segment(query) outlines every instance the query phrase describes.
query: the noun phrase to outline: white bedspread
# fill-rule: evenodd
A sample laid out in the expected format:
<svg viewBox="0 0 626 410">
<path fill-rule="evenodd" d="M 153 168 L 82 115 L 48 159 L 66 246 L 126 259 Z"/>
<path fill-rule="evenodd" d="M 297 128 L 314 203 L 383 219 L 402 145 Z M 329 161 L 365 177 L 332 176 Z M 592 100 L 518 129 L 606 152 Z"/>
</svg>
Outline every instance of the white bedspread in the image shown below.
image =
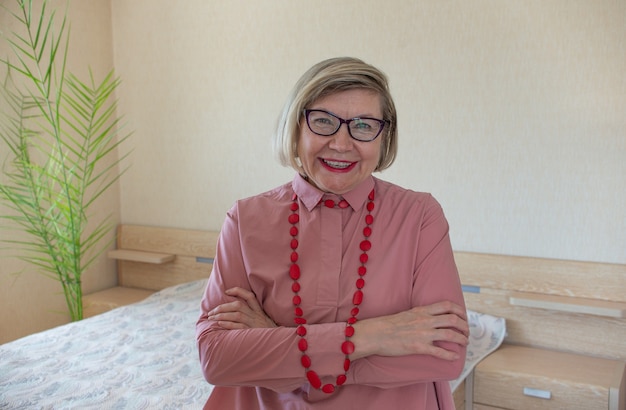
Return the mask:
<svg viewBox="0 0 626 410">
<path fill-rule="evenodd" d="M 172 287 L 159 292 L 141 302 L 113 310 L 104 314 L 28 336 L 0 346 L 0 409 L 197 409 L 202 407 L 212 388 L 204 379 L 201 373 L 195 341 L 195 325 L 199 312 L 199 302 L 207 280 L 201 280 Z M 505 334 L 504 319 L 469 311 L 471 334 L 465 369 L 459 379 L 451 383 L 454 390 L 480 360 L 499 346 Z"/>
<path fill-rule="evenodd" d="M 459 378 L 450 383 L 453 392 L 459 385 L 482 359 L 497 349 L 502 343 L 506 334 L 505 319 L 469 310 L 468 311 L 468 319 L 470 327 L 470 342 L 467 351 L 465 366 Z"/>
<path fill-rule="evenodd" d="M 0 346 L 0 409 L 170 409 L 201 408 L 212 388 L 202 377 L 195 341 L 195 323 L 199 314 L 199 303 L 206 284 L 206 279 L 165 289 L 138 303 L 113 310 L 103 314 L 42 332 Z"/>
</svg>

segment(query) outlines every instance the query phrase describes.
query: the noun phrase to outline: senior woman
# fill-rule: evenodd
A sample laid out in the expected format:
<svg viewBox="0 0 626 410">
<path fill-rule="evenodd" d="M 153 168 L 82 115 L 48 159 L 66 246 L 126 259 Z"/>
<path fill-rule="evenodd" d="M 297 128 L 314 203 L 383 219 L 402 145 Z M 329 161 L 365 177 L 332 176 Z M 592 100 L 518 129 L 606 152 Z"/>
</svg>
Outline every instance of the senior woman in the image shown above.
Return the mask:
<svg viewBox="0 0 626 410">
<path fill-rule="evenodd" d="M 214 266 L 202 302 L 196 333 L 204 377 L 215 386 L 204 408 L 212 409 L 455 409 L 448 381 L 458 377 L 463 368 L 469 331 L 461 287 L 449 239 L 449 227 L 439 203 L 429 194 L 411 191 L 372 176 L 393 164 L 397 150 L 396 112 L 385 75 L 377 69 L 355 58 L 336 58 L 320 62 L 308 70 L 297 83 L 285 105 L 273 143 L 281 163 L 295 169 L 295 179 L 266 193 L 238 201 L 228 212 L 220 234 Z"/>
</svg>

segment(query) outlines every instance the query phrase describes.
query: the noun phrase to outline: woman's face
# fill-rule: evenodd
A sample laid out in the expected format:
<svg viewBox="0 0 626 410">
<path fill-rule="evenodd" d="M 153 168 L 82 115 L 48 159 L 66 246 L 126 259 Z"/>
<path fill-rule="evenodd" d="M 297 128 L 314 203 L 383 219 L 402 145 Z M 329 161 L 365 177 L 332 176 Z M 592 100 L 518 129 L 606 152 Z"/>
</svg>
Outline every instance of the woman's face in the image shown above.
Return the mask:
<svg viewBox="0 0 626 410">
<path fill-rule="evenodd" d="M 309 182 L 323 191 L 341 195 L 353 189 L 361 182 L 371 175 L 377 166 L 380 158 L 381 144 L 384 137 L 384 131 L 373 141 L 363 142 L 353 139 L 350 135 L 346 124 L 342 124 L 339 130 L 333 136 L 322 136 L 314 134 L 309 128 L 303 118 L 297 149 L 298 155 Z M 317 109 L 327 111 L 346 120 L 358 117 L 369 117 L 383 119 L 380 97 L 376 92 L 363 89 L 353 89 L 335 93 L 324 97 L 314 102 L 308 109 Z"/>
</svg>

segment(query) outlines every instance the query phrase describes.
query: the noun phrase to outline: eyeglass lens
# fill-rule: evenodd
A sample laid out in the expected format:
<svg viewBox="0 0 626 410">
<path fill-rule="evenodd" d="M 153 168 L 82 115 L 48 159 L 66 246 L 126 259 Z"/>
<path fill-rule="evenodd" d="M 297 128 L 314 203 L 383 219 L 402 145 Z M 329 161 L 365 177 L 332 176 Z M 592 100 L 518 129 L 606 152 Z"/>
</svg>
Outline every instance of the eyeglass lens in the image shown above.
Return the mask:
<svg viewBox="0 0 626 410">
<path fill-rule="evenodd" d="M 339 129 L 343 122 L 347 122 L 350 135 L 357 140 L 366 141 L 370 141 L 376 138 L 380 132 L 384 124 L 381 120 L 370 118 L 355 118 L 348 120 L 343 120 L 327 112 L 320 110 L 307 110 L 307 123 L 311 131 L 319 135 L 328 136 L 335 134 Z"/>
</svg>

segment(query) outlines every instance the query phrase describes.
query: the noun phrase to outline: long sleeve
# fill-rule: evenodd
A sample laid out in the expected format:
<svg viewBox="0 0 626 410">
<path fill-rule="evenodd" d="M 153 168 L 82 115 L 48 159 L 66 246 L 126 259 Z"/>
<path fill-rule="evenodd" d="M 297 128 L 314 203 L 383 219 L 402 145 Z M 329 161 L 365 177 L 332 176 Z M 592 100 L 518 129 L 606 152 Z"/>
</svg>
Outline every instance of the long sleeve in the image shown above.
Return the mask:
<svg viewBox="0 0 626 410">
<path fill-rule="evenodd" d="M 230 211 L 220 234 L 215 261 L 206 291 L 201 303 L 202 314 L 197 324 L 197 336 L 201 363 L 206 380 L 215 385 L 241 385 L 265 387 L 280 392 L 292 391 L 300 387 L 306 382 L 300 362 L 300 352 L 297 347 L 297 338 L 294 327 L 281 326 L 277 328 L 265 329 L 223 330 L 217 324 L 206 319 L 206 313 L 218 305 L 234 300 L 223 293 L 227 289 L 236 286 L 253 291 L 242 255 L 237 211 Z M 340 373 L 342 356 L 334 349 L 326 347 L 334 345 L 329 340 L 336 339 L 339 345 L 343 339 L 342 333 L 343 324 L 330 323 L 315 326 L 315 330 L 309 333 L 310 345 L 318 347 L 313 354 L 323 356 L 334 356 L 335 360 L 330 359 L 323 361 L 331 365 L 324 371 Z"/>
<path fill-rule="evenodd" d="M 293 182 L 254 197 L 238 201 L 228 213 L 221 231 L 214 265 L 201 305 L 201 312 L 197 325 L 197 338 L 201 364 L 206 380 L 216 386 L 209 402 L 230 404 L 236 408 L 280 408 L 286 402 L 298 409 L 345 407 L 376 404 L 363 399 L 375 391 L 376 401 L 394 407 L 430 408 L 433 398 L 439 394 L 449 396 L 448 380 L 456 379 L 464 364 L 465 348 L 454 344 L 445 347 L 459 353 L 462 358 L 451 362 L 424 355 L 397 357 L 372 356 L 354 360 L 347 374 L 347 382 L 330 397 L 310 387 L 300 361 L 299 338 L 295 331 L 292 283 L 288 275 L 290 262 L 289 208 L 296 192 L 300 206 L 299 243 L 302 306 L 307 320 L 307 354 L 312 360 L 312 367 L 325 383 L 334 383 L 337 376 L 344 373 L 341 346 L 344 340 L 345 321 L 349 318 L 358 270 L 367 196 L 374 186 L 376 191 L 374 218 L 363 302 L 360 307 L 359 320 L 387 315 L 445 300 L 463 305 L 463 296 L 451 248 L 447 222 L 440 206 L 429 194 L 413 192 L 374 178 L 369 179 L 356 189 L 343 196 L 351 205 L 344 209 L 330 209 L 319 205 L 323 195 L 297 176 Z M 207 312 L 219 305 L 233 300 L 224 291 L 236 286 L 252 291 L 265 312 L 279 327 L 268 329 L 224 330 L 207 318 Z"/>
<path fill-rule="evenodd" d="M 424 210 L 420 225 L 413 233 L 418 241 L 414 278 L 411 295 L 411 307 L 428 305 L 441 301 L 452 301 L 464 307 L 464 300 L 450 242 L 447 222 L 439 205 L 435 200 L 429 197 L 429 204 Z M 381 387 L 393 387 L 425 381 L 447 381 L 458 377 L 463 368 L 465 356 L 465 347 L 452 343 L 445 344 L 439 341 L 438 345 L 459 353 L 460 358 L 452 362 L 425 355 L 417 355 L 398 357 L 389 357 L 373 356 L 355 361 L 353 365 L 354 383 L 365 384 Z M 400 231 L 396 231 L 392 236 L 386 239 L 387 242 L 397 243 L 399 253 L 411 251 L 402 245 L 411 243 L 411 237 L 405 237 Z M 400 255 L 390 255 L 389 258 L 399 258 Z"/>
<path fill-rule="evenodd" d="M 220 233 L 214 266 L 201 305 L 201 314 L 196 327 L 201 364 L 206 380 L 215 385 L 227 385 L 258 386 L 281 392 L 291 391 L 301 387 L 307 382 L 300 361 L 301 354 L 297 346 L 298 340 L 293 322 L 273 315 L 274 321 L 283 326 L 267 329 L 224 330 L 215 323 L 206 319 L 206 313 L 218 305 L 235 300 L 225 294 L 224 290 L 237 286 L 255 292 L 260 304 L 270 313 L 277 308 L 269 306 L 267 299 L 268 294 L 262 287 L 252 285 L 249 278 L 254 275 L 242 254 L 242 245 L 237 205 L 228 214 Z M 311 346 L 311 354 L 324 359 L 315 362 L 321 374 L 342 374 L 343 354 L 335 347 L 344 341 L 343 331 L 345 323 L 326 323 L 311 326 L 308 336 Z M 283 294 L 286 303 L 292 302 L 288 285 Z M 288 305 L 284 307 L 291 313 L 293 309 Z M 274 243 L 269 240 L 265 243 L 270 246 Z M 276 303 L 277 298 L 269 298 Z M 281 250 L 288 249 L 285 245 Z"/>
</svg>

